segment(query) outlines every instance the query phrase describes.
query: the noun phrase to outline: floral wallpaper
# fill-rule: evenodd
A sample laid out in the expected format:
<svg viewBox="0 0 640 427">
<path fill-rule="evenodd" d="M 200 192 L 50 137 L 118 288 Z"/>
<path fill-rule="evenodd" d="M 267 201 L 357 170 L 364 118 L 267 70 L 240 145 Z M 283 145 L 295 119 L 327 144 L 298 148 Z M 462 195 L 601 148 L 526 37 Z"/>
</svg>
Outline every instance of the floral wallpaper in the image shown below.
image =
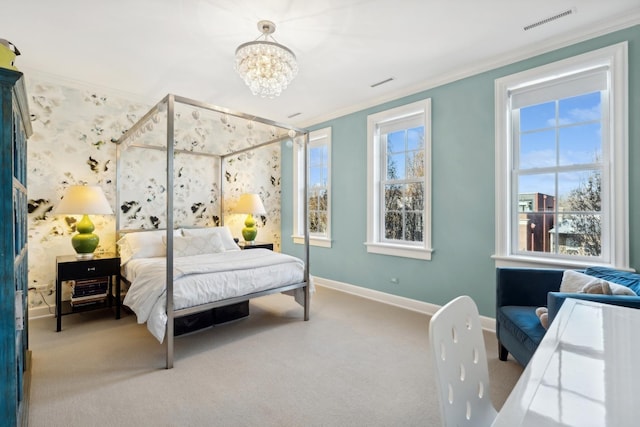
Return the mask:
<svg viewBox="0 0 640 427">
<path fill-rule="evenodd" d="M 162 151 L 130 148 L 121 154 L 120 187 L 120 206 L 116 207 L 117 153 L 115 141 L 144 115 L 151 106 L 101 89 L 58 81 L 54 78 L 32 78 L 26 76 L 27 89 L 33 132 L 28 142 L 29 246 L 29 287 L 37 289 L 29 292 L 29 309 L 39 308 L 37 315 L 55 312 L 55 256 L 74 254 L 70 239 L 75 232 L 75 224 L 81 217 L 52 215 L 52 211 L 69 185 L 87 183 L 101 186 L 113 208 L 120 216 L 121 228 L 161 228 L 165 227 L 164 206 L 166 199 L 165 157 Z M 273 242 L 278 250 L 280 245 L 280 149 L 278 143 L 264 148 L 246 152 L 225 161 L 225 184 L 220 183 L 220 173 L 217 158 L 188 155 L 176 155 L 174 169 L 174 223 L 182 225 L 219 225 L 222 221 L 230 227 L 233 235 L 239 238 L 245 215 L 231 214 L 231 209 L 242 192 L 248 191 L 260 193 L 268 213 L 257 222 L 260 228 L 258 240 Z M 116 252 L 116 215 L 92 216 L 100 242 L 97 252 Z M 200 127 L 187 127 L 176 131 L 179 141 L 212 132 Z M 224 187 L 225 218 L 220 218 L 219 188 Z M 167 141 L 163 135 L 158 141 Z"/>
</svg>

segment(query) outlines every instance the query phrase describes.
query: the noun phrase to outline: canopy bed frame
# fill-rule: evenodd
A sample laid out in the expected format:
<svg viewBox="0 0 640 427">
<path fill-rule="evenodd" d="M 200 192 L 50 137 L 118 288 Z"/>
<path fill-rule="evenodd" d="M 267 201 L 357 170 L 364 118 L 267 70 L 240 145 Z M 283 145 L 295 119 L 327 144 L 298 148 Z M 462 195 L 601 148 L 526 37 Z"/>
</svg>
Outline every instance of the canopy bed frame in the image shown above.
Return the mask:
<svg viewBox="0 0 640 427">
<path fill-rule="evenodd" d="M 194 227 L 210 225 L 224 225 L 225 207 L 225 183 L 233 182 L 227 169 L 229 164 L 236 164 L 259 149 L 275 144 L 291 146 L 290 141 L 299 144 L 304 153 L 304 170 L 307 170 L 308 131 L 191 99 L 169 94 L 154 106 L 117 141 L 117 181 L 116 204 L 118 208 L 116 223 L 119 236 L 130 232 L 162 229 L 167 231 L 163 238 L 166 246 L 166 313 L 167 317 L 165 337 L 167 370 L 174 365 L 174 319 L 208 310 L 231 305 L 270 294 L 297 290 L 304 308 L 304 320 L 309 320 L 310 292 L 309 267 L 309 234 L 307 220 L 307 203 L 304 203 L 302 218 L 305 232 L 304 263 L 303 281 L 221 300 L 178 309 L 174 307 L 174 230 L 180 227 Z M 209 191 L 208 206 L 188 206 L 189 200 L 179 192 L 186 187 L 176 181 L 188 176 L 198 181 L 201 172 L 215 175 Z M 185 224 L 191 214 L 200 208 L 207 214 L 200 214 L 196 223 Z M 206 166 L 190 172 L 189 168 L 203 159 Z M 308 178 L 306 172 L 301 178 L 306 195 Z M 135 203 L 131 203 L 131 195 L 136 193 L 140 196 Z M 160 162 L 156 168 L 150 166 L 151 159 Z M 196 182 L 192 187 L 203 187 L 203 182 Z M 145 214 L 145 205 L 154 205 Z M 175 163 L 180 159 L 190 159 L 180 164 Z M 137 183 L 130 183 L 133 177 L 141 181 Z"/>
</svg>

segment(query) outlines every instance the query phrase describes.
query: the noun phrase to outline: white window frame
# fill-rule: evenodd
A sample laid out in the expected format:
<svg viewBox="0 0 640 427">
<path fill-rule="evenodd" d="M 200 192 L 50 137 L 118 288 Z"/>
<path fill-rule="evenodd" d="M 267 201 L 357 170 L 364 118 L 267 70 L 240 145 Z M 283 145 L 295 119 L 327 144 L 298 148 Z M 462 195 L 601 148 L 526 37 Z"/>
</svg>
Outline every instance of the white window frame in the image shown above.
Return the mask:
<svg viewBox="0 0 640 427">
<path fill-rule="evenodd" d="M 308 153 L 312 147 L 317 147 L 323 145 L 327 146 L 327 228 L 324 234 L 309 233 L 309 244 L 313 246 L 328 247 L 332 246 L 331 235 L 331 153 L 332 136 L 331 127 L 328 127 L 309 132 Z M 302 146 L 295 144 L 293 156 L 294 168 L 294 196 L 293 241 L 297 244 L 304 244 L 303 215 L 304 215 L 303 204 L 307 202 L 304 192 L 304 173 L 309 173 L 304 168 L 304 151 Z"/>
<path fill-rule="evenodd" d="M 380 254 L 426 260 L 430 260 L 433 250 L 431 246 L 431 167 L 431 144 L 431 99 L 426 99 L 370 115 L 367 120 L 368 132 L 368 146 L 367 203 L 367 240 L 365 244 L 369 253 Z M 387 123 L 410 117 L 418 114 L 422 117 L 425 130 L 424 139 L 424 157 L 425 161 L 423 182 L 424 188 L 423 241 L 416 244 L 398 243 L 385 240 L 381 231 L 384 227 L 383 206 L 384 201 L 381 195 L 381 177 L 386 171 L 385 153 L 381 152 L 381 143 L 379 135 L 379 128 Z"/>
<path fill-rule="evenodd" d="M 530 265 L 553 267 L 578 268 L 596 264 L 629 269 L 628 170 L 628 50 L 627 41 L 495 80 L 495 157 L 496 206 L 495 238 L 496 252 L 494 258 L 498 266 L 521 265 Z M 512 192 L 513 151 L 513 141 L 511 117 L 510 93 L 534 85 L 574 75 L 607 66 L 609 81 L 609 104 L 604 116 L 609 116 L 609 126 L 603 125 L 603 132 L 608 132 L 603 145 L 603 184 L 602 204 L 603 214 L 603 245 L 608 244 L 607 248 L 603 248 L 603 256 L 592 262 L 583 258 L 568 256 L 552 256 L 548 253 L 517 254 L 512 233 L 512 222 L 517 220 L 510 209 L 516 195 Z"/>
</svg>

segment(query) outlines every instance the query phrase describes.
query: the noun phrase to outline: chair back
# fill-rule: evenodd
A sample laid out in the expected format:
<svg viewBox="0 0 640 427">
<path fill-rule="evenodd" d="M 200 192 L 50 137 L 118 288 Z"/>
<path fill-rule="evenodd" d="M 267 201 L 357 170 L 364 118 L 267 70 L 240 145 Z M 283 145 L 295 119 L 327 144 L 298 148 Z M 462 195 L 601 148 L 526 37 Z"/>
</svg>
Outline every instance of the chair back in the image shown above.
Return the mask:
<svg viewBox="0 0 640 427">
<path fill-rule="evenodd" d="M 430 342 L 434 363 L 442 418 L 444 427 L 458 427 L 462 426 L 489 427 L 497 415 L 490 398 L 488 367 L 483 335 L 477 306 L 469 296 L 460 296 L 451 301 L 437 311 L 430 320 L 429 329 Z"/>
</svg>

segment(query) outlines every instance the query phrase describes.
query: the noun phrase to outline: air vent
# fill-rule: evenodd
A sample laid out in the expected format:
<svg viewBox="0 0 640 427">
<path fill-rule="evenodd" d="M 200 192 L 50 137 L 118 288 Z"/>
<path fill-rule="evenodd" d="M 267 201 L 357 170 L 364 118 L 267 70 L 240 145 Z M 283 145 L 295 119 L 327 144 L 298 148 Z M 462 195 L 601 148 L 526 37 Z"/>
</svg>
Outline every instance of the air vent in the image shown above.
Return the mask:
<svg viewBox="0 0 640 427">
<path fill-rule="evenodd" d="M 297 113 L 292 114 L 286 117 L 290 119 L 300 115 L 302 114 L 301 112 L 297 112 Z"/>
<path fill-rule="evenodd" d="M 379 82 L 375 83 L 370 86 L 372 88 L 382 85 L 389 82 L 393 81 L 394 79 L 395 78 L 391 77 L 389 78 L 388 78 Z"/>
<path fill-rule="evenodd" d="M 531 24 L 527 25 L 522 28 L 526 31 L 527 31 L 534 28 L 551 22 L 556 20 L 570 15 L 574 13 L 575 13 L 575 8 L 571 8 L 573 9 L 569 9 L 557 14 L 546 18 Z"/>
</svg>

